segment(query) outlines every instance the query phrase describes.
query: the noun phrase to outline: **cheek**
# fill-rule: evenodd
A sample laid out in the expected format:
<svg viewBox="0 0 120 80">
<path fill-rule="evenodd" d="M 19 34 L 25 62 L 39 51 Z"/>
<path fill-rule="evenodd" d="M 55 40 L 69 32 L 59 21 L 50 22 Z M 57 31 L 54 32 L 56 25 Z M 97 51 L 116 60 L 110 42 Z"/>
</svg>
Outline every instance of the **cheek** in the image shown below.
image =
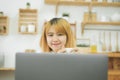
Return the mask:
<svg viewBox="0 0 120 80">
<path fill-rule="evenodd" d="M 67 37 L 65 35 L 61 40 L 64 45 L 65 45 L 67 41 Z"/>
<path fill-rule="evenodd" d="M 49 45 L 51 41 L 51 39 L 47 37 L 47 44 Z"/>
</svg>

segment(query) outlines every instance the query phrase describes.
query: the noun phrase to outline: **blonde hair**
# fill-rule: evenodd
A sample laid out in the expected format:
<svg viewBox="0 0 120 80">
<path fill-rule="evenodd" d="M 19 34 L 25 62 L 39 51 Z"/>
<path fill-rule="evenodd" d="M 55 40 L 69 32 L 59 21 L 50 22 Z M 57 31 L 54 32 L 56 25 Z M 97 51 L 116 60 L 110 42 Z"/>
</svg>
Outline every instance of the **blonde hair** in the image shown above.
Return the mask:
<svg viewBox="0 0 120 80">
<path fill-rule="evenodd" d="M 52 51 L 48 45 L 47 43 L 46 36 L 46 35 L 51 27 L 52 26 L 54 26 L 56 31 L 59 32 L 64 33 L 67 37 L 67 41 L 65 47 L 71 48 L 76 46 L 75 40 L 75 36 L 74 36 L 69 23 L 64 19 L 60 18 L 54 18 L 52 19 L 46 23 L 45 24 L 43 28 L 43 29 L 40 42 L 40 46 L 43 52 L 48 52 Z"/>
</svg>

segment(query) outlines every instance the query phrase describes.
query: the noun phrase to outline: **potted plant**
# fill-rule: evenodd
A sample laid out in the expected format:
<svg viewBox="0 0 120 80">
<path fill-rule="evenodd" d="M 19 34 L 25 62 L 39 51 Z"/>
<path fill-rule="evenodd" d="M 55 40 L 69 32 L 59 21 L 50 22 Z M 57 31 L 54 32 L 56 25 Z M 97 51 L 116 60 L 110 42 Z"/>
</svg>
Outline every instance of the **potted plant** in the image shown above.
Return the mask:
<svg viewBox="0 0 120 80">
<path fill-rule="evenodd" d="M 70 16 L 69 13 L 63 13 L 62 16 L 64 19 L 68 20 Z"/>
<path fill-rule="evenodd" d="M 69 13 L 63 13 L 62 16 L 65 17 L 69 17 Z"/>
<path fill-rule="evenodd" d="M 28 7 L 29 9 L 31 5 L 28 1 L 26 4 L 27 9 Z"/>
<path fill-rule="evenodd" d="M 3 16 L 3 12 L 0 12 L 0 16 Z"/>
</svg>

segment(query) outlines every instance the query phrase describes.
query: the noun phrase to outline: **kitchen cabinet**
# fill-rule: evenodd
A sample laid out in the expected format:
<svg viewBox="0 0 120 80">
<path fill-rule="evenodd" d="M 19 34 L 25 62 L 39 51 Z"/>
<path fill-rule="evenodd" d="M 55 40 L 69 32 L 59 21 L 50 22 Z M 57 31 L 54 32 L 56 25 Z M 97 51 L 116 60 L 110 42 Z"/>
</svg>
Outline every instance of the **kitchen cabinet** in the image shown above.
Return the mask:
<svg viewBox="0 0 120 80">
<path fill-rule="evenodd" d="M 6 68 L 8 67 L 4 68 L 1 67 L 0 70 L 0 80 L 15 80 L 15 68 Z"/>
<path fill-rule="evenodd" d="M 8 16 L 0 16 L 0 35 L 7 35 L 8 33 Z"/>
<path fill-rule="evenodd" d="M 109 53 L 109 67 L 108 76 L 108 80 L 120 80 L 120 53 Z"/>
<path fill-rule="evenodd" d="M 38 20 L 37 21 L 38 16 L 37 13 L 37 9 L 19 9 L 19 20 L 18 27 L 19 25 L 18 31 L 19 33 L 24 34 L 37 34 Z"/>
</svg>

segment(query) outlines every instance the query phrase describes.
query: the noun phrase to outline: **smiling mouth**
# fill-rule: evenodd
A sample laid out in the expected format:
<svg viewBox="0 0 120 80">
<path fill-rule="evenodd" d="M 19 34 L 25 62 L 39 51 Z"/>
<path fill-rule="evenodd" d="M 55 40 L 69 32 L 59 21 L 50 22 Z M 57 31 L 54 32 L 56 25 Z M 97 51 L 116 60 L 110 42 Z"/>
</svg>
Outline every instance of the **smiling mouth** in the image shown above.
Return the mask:
<svg viewBox="0 0 120 80">
<path fill-rule="evenodd" d="M 54 45 L 60 45 L 58 44 L 51 44 Z"/>
<path fill-rule="evenodd" d="M 55 44 L 52 44 L 53 46 L 57 46 L 61 44 L 59 43 Z"/>
</svg>

